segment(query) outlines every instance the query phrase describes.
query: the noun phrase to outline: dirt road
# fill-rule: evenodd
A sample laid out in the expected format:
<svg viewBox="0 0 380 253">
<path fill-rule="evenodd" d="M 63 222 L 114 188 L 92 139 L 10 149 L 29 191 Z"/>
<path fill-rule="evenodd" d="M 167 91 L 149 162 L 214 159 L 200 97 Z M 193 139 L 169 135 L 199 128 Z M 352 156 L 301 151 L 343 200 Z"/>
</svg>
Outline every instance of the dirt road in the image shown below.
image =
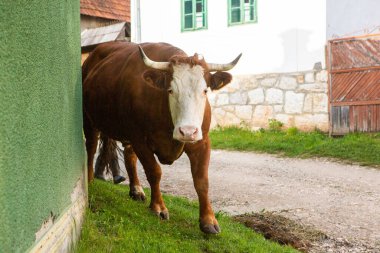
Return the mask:
<svg viewBox="0 0 380 253">
<path fill-rule="evenodd" d="M 380 169 L 341 164 L 323 159 L 304 159 L 282 158 L 265 154 L 246 153 L 225 151 L 212 151 L 209 173 L 210 183 L 210 196 L 215 210 L 220 210 L 234 215 L 265 210 L 273 211 L 293 220 L 306 225 L 311 225 L 339 241 L 348 241 L 358 245 L 367 245 L 372 249 L 367 252 L 380 252 Z M 163 192 L 193 198 L 197 198 L 192 182 L 188 158 L 184 155 L 171 166 L 162 166 L 163 172 L 161 187 Z M 148 186 L 140 165 L 139 172 L 144 186 Z M 360 249 L 349 252 L 361 252 Z"/>
</svg>

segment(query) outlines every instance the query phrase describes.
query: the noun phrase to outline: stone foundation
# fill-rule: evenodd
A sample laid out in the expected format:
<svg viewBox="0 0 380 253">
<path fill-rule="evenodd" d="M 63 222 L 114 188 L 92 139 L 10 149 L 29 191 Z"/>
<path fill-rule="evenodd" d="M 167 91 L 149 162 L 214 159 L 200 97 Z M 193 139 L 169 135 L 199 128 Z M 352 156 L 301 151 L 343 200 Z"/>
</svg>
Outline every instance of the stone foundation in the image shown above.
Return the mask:
<svg viewBox="0 0 380 253">
<path fill-rule="evenodd" d="M 235 125 L 248 127 L 256 130 L 260 128 L 268 128 L 268 119 L 275 119 L 284 123 L 284 128 L 296 127 L 307 132 L 316 128 L 323 131 L 328 131 L 328 106 L 327 83 L 328 76 L 326 70 L 321 71 L 312 71 L 293 73 L 270 74 L 235 76 L 231 84 L 228 85 L 219 91 L 209 93 L 209 99 L 213 112 L 212 127 L 221 126 L 228 126 Z"/>
</svg>

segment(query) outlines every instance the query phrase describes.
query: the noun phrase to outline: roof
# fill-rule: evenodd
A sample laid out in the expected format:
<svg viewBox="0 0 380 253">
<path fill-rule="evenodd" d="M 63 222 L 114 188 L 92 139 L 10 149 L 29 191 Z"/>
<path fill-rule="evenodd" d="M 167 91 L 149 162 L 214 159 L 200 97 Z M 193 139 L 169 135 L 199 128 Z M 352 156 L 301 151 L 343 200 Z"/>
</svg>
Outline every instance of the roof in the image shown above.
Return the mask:
<svg viewBox="0 0 380 253">
<path fill-rule="evenodd" d="M 88 29 L 84 30 L 81 34 L 81 47 L 84 47 L 98 44 L 117 40 L 121 34 L 122 33 L 125 35 L 123 32 L 124 31 L 126 22 L 120 22 L 122 23 L 117 23 L 112 25 L 101 27 Z"/>
<path fill-rule="evenodd" d="M 110 19 L 123 21 L 130 22 L 130 0 L 80 0 L 80 13 L 86 15 Z"/>
</svg>

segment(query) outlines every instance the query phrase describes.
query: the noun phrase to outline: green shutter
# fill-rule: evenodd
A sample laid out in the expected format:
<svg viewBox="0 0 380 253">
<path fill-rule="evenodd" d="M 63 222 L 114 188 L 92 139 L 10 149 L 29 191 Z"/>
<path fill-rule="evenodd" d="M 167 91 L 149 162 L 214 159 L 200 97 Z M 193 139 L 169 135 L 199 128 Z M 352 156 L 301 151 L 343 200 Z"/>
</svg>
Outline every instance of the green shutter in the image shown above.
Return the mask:
<svg viewBox="0 0 380 253">
<path fill-rule="evenodd" d="M 182 32 L 187 31 L 191 31 L 203 29 L 207 29 L 207 1 L 205 0 L 181 0 L 181 30 Z"/>
<path fill-rule="evenodd" d="M 257 0 L 227 0 L 228 2 L 228 25 L 235 25 L 247 23 L 256 23 L 257 21 Z"/>
<path fill-rule="evenodd" d="M 187 14 L 192 14 L 193 10 L 193 4 L 191 0 L 185 0 L 184 3 L 184 12 L 185 16 Z"/>
</svg>

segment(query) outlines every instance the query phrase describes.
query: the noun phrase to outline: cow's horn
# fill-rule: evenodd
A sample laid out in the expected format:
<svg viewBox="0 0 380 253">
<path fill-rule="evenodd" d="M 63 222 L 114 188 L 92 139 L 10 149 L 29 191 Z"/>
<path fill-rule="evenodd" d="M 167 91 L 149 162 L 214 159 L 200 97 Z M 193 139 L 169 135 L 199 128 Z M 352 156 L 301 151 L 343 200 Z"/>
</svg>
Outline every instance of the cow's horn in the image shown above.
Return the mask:
<svg viewBox="0 0 380 253">
<path fill-rule="evenodd" d="M 242 53 L 240 53 L 232 62 L 225 64 L 220 64 L 208 63 L 208 68 L 210 72 L 217 71 L 227 71 L 233 68 L 237 63 L 242 55 Z"/>
<path fill-rule="evenodd" d="M 169 68 L 170 63 L 168 62 L 157 62 L 153 61 L 147 57 L 142 48 L 139 45 L 139 50 L 145 64 L 145 65 L 154 69 L 163 70 L 168 70 Z"/>
</svg>

